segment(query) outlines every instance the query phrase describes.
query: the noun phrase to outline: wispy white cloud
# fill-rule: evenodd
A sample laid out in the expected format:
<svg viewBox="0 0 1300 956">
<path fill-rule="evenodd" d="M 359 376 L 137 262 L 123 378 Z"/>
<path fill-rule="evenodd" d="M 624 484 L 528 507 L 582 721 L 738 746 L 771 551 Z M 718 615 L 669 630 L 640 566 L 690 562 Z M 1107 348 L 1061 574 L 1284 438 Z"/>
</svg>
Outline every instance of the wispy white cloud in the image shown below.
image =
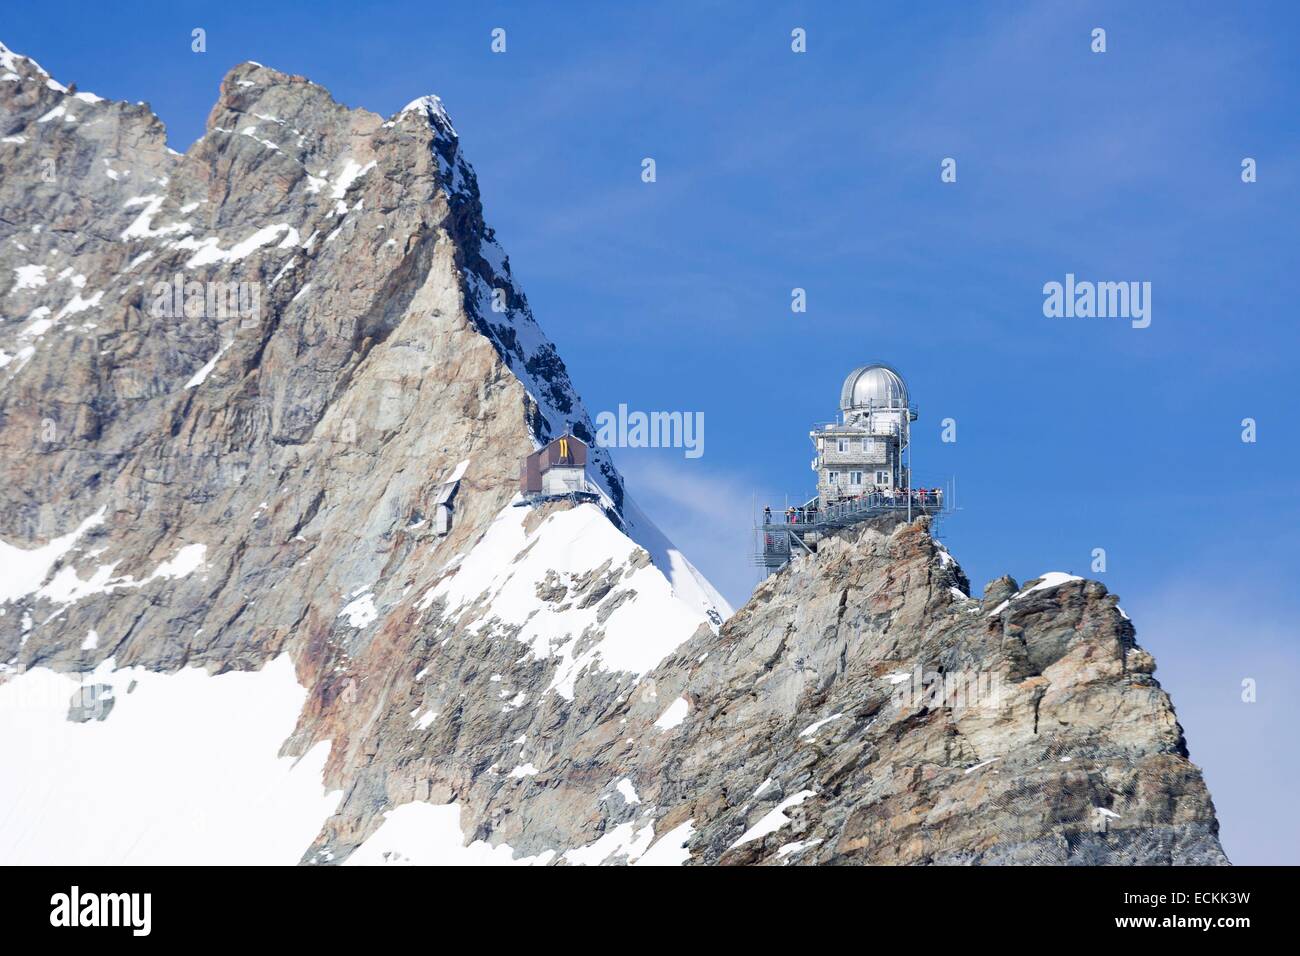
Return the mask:
<svg viewBox="0 0 1300 956">
<path fill-rule="evenodd" d="M 649 450 L 622 450 L 617 463 L 626 480 L 629 493 L 723 596 L 737 608 L 744 604 L 762 575 L 751 563 L 754 486 L 742 474 L 712 470 L 699 462 L 680 459 L 679 452 L 657 452 Z"/>
</svg>

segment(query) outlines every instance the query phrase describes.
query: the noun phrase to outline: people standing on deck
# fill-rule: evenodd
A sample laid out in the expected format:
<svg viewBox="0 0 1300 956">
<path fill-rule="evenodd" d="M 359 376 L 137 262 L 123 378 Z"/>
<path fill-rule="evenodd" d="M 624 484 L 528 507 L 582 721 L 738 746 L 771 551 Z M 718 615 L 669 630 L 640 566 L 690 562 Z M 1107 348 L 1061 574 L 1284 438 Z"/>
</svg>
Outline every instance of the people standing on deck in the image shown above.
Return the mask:
<svg viewBox="0 0 1300 956">
<path fill-rule="evenodd" d="M 858 494 L 844 496 L 828 503 L 828 510 L 820 509 L 815 502 L 805 505 L 787 507 L 783 513 L 784 523 L 795 525 L 815 525 L 819 519 L 819 513 L 824 510 L 831 520 L 838 520 L 850 515 L 872 511 L 878 508 L 903 507 L 909 504 L 923 508 L 939 509 L 943 507 L 943 490 L 939 488 L 916 487 L 912 488 L 887 485 L 871 487 Z M 773 520 L 773 508 L 769 505 L 763 508 L 763 525 L 770 525 Z"/>
</svg>

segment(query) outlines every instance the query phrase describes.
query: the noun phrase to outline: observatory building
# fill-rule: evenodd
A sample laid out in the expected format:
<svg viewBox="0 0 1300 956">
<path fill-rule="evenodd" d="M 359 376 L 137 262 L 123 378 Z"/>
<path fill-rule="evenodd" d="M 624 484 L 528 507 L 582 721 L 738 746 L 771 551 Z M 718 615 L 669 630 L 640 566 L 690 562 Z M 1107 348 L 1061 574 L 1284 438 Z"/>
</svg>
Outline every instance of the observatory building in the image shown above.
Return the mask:
<svg viewBox="0 0 1300 956">
<path fill-rule="evenodd" d="M 757 563 L 770 571 L 780 568 L 798 553 L 813 553 L 823 536 L 858 523 L 891 515 L 907 521 L 917 514 L 936 514 L 950 509 L 947 496 L 941 489 L 914 487 L 911 474 L 910 426 L 917 418 L 917 409 L 910 401 L 906 383 L 897 371 L 883 363 L 857 367 L 846 377 L 841 388 L 838 420 L 816 426 L 808 433 L 816 454 L 810 465 L 817 476 L 817 494 L 802 504 L 791 506 L 774 515 L 770 506 L 764 509 Z"/>
<path fill-rule="evenodd" d="M 910 423 L 917 419 L 917 411 L 909 403 L 906 385 L 898 373 L 886 365 L 876 364 L 856 368 L 844 380 L 840 397 L 840 419 L 809 432 L 816 454 L 811 466 L 818 476 L 817 492 L 823 509 L 842 500 L 877 493 L 894 495 L 910 487 L 904 456 L 909 443 Z"/>
</svg>

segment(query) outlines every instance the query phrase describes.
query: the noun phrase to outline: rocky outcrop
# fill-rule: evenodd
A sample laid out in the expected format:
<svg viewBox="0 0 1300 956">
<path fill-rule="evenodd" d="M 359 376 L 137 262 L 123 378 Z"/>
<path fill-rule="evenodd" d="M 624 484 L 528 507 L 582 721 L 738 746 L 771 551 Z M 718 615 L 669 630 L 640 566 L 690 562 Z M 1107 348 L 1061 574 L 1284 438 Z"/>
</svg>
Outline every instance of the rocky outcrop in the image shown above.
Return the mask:
<svg viewBox="0 0 1300 956">
<path fill-rule="evenodd" d="M 928 534 L 928 518 L 889 531 L 870 527 L 829 541 L 762 585 L 717 637 L 703 636 L 650 676 L 659 699 L 634 708 L 641 721 L 652 721 L 665 699 L 682 698 L 689 714 L 636 780 L 663 810 L 665 826 L 692 819 L 691 857 L 700 863 L 1224 863 L 1214 810 L 1199 771 L 1191 763 L 1169 699 L 1154 678 L 1154 659 L 1136 644 L 1134 628 L 1102 584 L 1055 574 L 1019 587 L 1007 577 L 991 583 L 981 600 L 971 599 L 961 567 Z"/>
<path fill-rule="evenodd" d="M 1149 658 L 1101 585 L 1079 581 L 997 582 L 975 602 L 956 563 L 930 539 L 926 524 L 860 528 L 774 576 L 721 628 L 731 610 L 635 507 L 605 449 L 593 448 L 591 471 L 603 505 L 515 507 L 518 458 L 566 428 L 589 439 L 592 423 L 483 218 L 476 179 L 440 101 L 426 96 L 390 118 L 343 107 L 312 82 L 248 62 L 228 73 L 202 140 L 176 155 L 149 109 L 66 90 L 29 59 L 0 47 L 0 540 L 0 678 L 12 690 L 41 670 L 73 675 L 85 685 L 60 710 L 81 732 L 130 725 L 154 699 L 133 692 L 139 675 L 276 671 L 287 657 L 305 696 L 295 724 L 274 732 L 286 761 L 329 749 L 319 781 L 338 801 L 300 851 L 303 862 L 336 863 L 367 855 L 405 808 L 455 803 L 466 840 L 532 862 L 1222 862 L 1212 808 Z M 430 522 L 442 484 L 463 467 L 449 535 L 437 535 Z M 53 779 L 55 759 L 35 748 L 19 779 Z M 934 687 L 973 674 L 978 694 L 951 700 Z M 97 787 L 127 794 L 140 776 L 125 770 Z"/>
</svg>

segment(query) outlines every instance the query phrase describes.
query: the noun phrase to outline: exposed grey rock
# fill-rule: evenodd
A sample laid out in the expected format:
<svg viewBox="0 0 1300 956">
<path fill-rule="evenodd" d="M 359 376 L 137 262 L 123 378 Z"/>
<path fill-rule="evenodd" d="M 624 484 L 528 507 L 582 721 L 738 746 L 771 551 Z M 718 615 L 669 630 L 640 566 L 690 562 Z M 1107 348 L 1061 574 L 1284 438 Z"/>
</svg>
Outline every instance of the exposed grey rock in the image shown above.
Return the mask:
<svg viewBox="0 0 1300 956">
<path fill-rule="evenodd" d="M 700 862 L 777 862 L 779 846 L 820 841 L 797 854 L 798 863 L 1224 863 L 1212 805 L 1198 770 L 1188 762 L 1186 745 L 1169 700 L 1152 675 L 1153 659 L 1134 644 L 1134 630 L 1102 584 L 1078 580 L 1008 593 L 1003 580 L 989 590 L 996 605 L 965 598 L 961 570 L 928 534 L 928 518 L 885 534 L 875 528 L 847 534 L 760 586 L 750 603 L 728 622 L 701 663 L 694 645 L 654 675 L 660 689 L 676 686 L 698 708 L 685 723 L 670 766 L 676 772 L 658 791 L 647 777 L 647 798 L 698 821 L 692 848 Z M 735 846 L 740 835 L 788 796 L 813 791 L 790 815 L 794 821 L 766 837 Z M 955 674 L 979 678 L 977 696 L 935 690 Z M 926 694 L 900 699 L 913 680 L 894 684 L 889 675 L 920 675 Z"/>
<path fill-rule="evenodd" d="M 69 703 L 68 721 L 83 723 L 93 720 L 102 721 L 108 717 L 115 703 L 115 699 L 112 686 L 107 684 L 91 684 L 80 687 L 75 693 Z"/>
</svg>

